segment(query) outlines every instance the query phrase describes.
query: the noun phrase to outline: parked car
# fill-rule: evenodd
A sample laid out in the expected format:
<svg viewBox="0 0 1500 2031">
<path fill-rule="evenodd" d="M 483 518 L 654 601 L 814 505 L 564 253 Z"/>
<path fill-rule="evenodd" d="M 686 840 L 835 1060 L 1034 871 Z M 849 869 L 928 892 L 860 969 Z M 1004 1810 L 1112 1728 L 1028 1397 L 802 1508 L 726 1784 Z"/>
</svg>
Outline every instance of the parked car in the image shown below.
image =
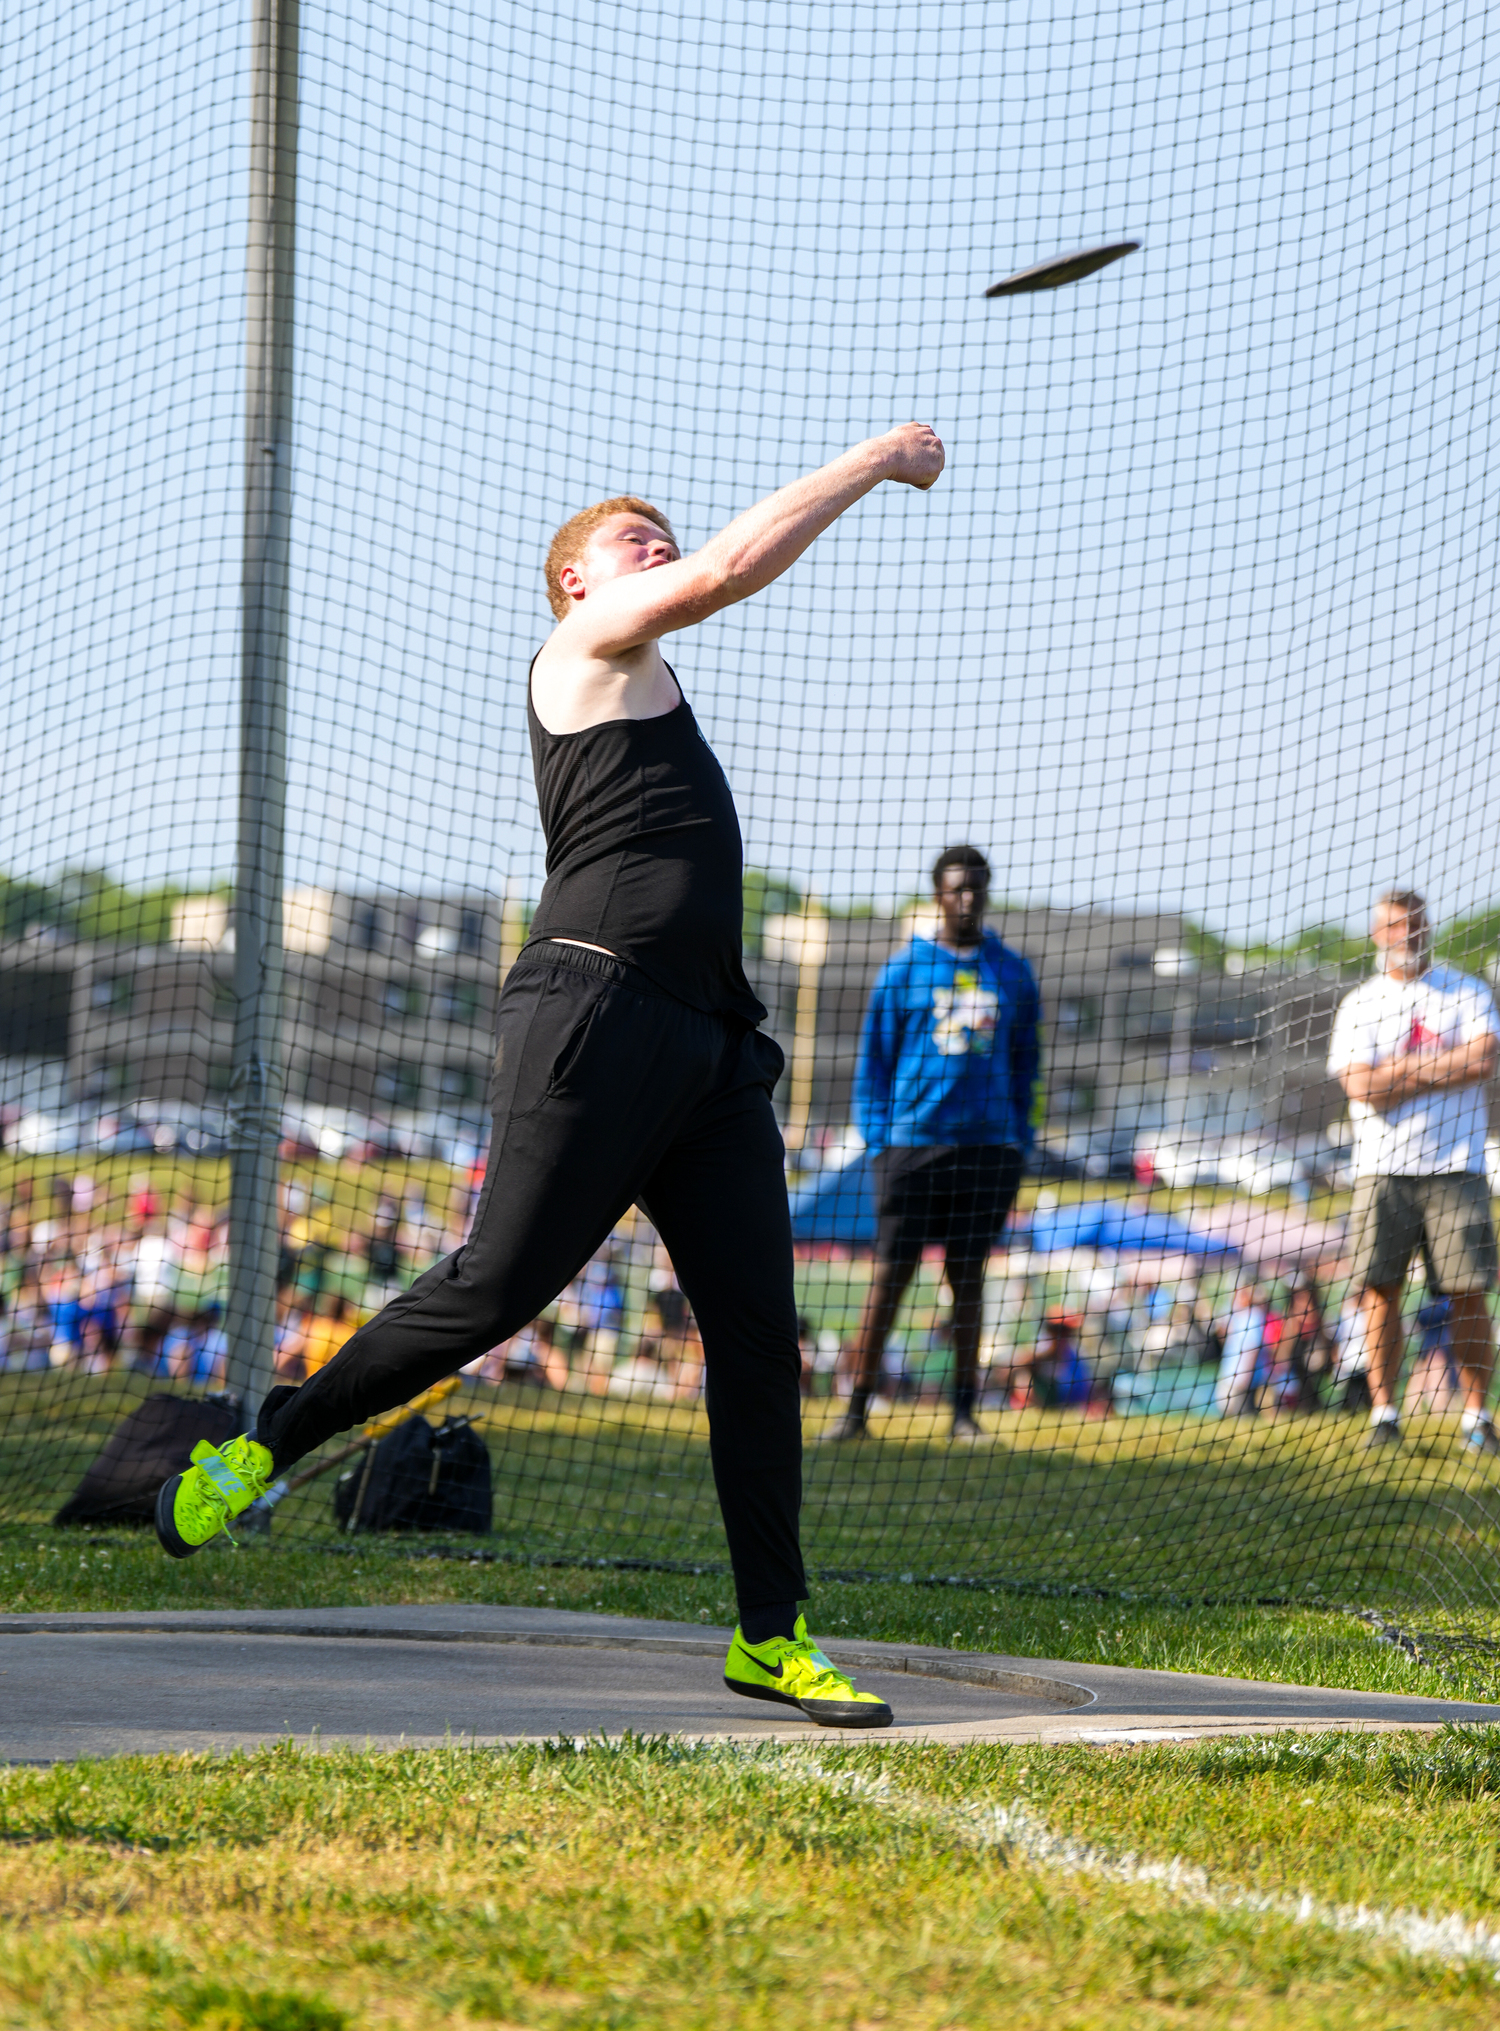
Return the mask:
<svg viewBox="0 0 1500 2031">
<path fill-rule="evenodd" d="M 1218 1164 L 1218 1182 L 1230 1185 L 1252 1196 L 1262 1196 L 1271 1192 L 1289 1190 L 1295 1185 L 1306 1182 L 1306 1166 L 1303 1160 L 1287 1146 L 1266 1140 L 1237 1139 L 1238 1146 L 1227 1148 L 1221 1153 Z"/>
<path fill-rule="evenodd" d="M 100 1117 L 96 1125 L 95 1146 L 102 1155 L 126 1155 L 153 1152 L 156 1146 L 152 1132 L 146 1125 L 126 1115 L 106 1114 Z"/>
<path fill-rule="evenodd" d="M 1138 1138 L 1135 1151 L 1138 1180 L 1177 1189 L 1211 1185 L 1226 1186 L 1251 1196 L 1263 1196 L 1271 1192 L 1305 1190 L 1314 1173 L 1310 1155 L 1261 1131 L 1231 1136 L 1167 1141 L 1158 1133 Z"/>
<path fill-rule="evenodd" d="M 1126 1128 L 1096 1127 L 1049 1134 L 1038 1138 L 1037 1149 L 1039 1154 L 1045 1145 L 1047 1162 L 1054 1167 L 1037 1175 L 1093 1179 L 1128 1179 L 1133 1176 L 1134 1135 Z"/>
<path fill-rule="evenodd" d="M 22 1114 L 14 1127 L 11 1146 L 18 1153 L 32 1155 L 73 1153 L 96 1146 L 99 1114 L 98 1106 L 74 1106 L 57 1110 L 32 1110 Z"/>
<path fill-rule="evenodd" d="M 1219 1140 L 1198 1139 L 1166 1140 L 1158 1130 L 1135 1138 L 1133 1149 L 1132 1173 L 1138 1183 L 1177 1189 L 1220 1183 L 1220 1157 L 1223 1143 Z"/>
<path fill-rule="evenodd" d="M 149 1136 L 150 1147 L 160 1154 L 221 1155 L 228 1150 L 229 1122 L 227 1109 L 217 1106 L 197 1106 L 188 1102 L 145 1099 L 135 1102 L 120 1110 L 121 1127 L 129 1123 Z"/>
<path fill-rule="evenodd" d="M 1025 1173 L 1028 1177 L 1057 1180 L 1078 1180 L 1086 1175 L 1081 1161 L 1067 1155 L 1066 1146 L 1053 1137 L 1038 1136 L 1026 1159 Z"/>
</svg>

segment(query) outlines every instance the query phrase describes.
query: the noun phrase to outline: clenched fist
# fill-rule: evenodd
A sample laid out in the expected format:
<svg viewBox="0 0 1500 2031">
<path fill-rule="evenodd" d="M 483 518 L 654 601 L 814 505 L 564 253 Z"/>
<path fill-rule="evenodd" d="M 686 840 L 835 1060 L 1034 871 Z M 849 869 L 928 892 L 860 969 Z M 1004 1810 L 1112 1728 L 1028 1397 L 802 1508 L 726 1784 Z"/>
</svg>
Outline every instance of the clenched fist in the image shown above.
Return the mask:
<svg viewBox="0 0 1500 2031">
<path fill-rule="evenodd" d="M 889 463 L 885 477 L 927 491 L 943 471 L 945 460 L 944 449 L 940 439 L 929 426 L 913 422 L 898 427 L 889 432 L 882 441 L 887 450 Z"/>
</svg>

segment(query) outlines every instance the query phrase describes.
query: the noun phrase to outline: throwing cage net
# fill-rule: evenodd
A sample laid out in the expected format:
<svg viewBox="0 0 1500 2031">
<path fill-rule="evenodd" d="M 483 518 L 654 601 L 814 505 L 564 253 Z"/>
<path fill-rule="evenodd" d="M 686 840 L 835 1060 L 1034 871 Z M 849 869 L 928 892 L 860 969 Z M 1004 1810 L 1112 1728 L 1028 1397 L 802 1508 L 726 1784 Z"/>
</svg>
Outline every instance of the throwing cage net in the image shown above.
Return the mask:
<svg viewBox="0 0 1500 2031">
<path fill-rule="evenodd" d="M 1056 10 L 953 0 L 763 10 L 306 5 L 301 13 L 33 0 L 10 19 L 5 70 L 7 791 L 0 809 L 1 1518 L 45 1521 L 145 1400 L 230 1391 L 241 1359 L 295 1380 L 464 1234 L 484 1164 L 495 1005 L 544 879 L 524 715 L 527 662 L 551 625 L 540 570 L 551 529 L 592 500 L 628 491 L 661 503 L 691 548 L 771 489 L 910 415 L 940 430 L 950 464 L 931 494 L 885 487 L 844 516 L 783 580 L 674 641 L 671 660 L 735 790 L 746 843 L 745 963 L 780 1043 L 810 1440 L 844 1412 L 876 1235 L 874 1167 L 853 1129 L 862 1023 L 880 967 L 936 927 L 928 869 L 942 848 L 972 842 L 994 869 L 989 925 L 1032 966 L 1043 1009 L 1036 1149 L 984 1282 L 976 1442 L 952 1443 L 953 1298 L 929 1249 L 886 1344 L 866 1441 L 807 1448 L 805 1538 L 813 1570 L 1171 1594 L 1493 1605 L 1498 1468 L 1463 1429 L 1455 1306 L 1420 1249 L 1401 1301 L 1403 1444 L 1367 1451 L 1370 1352 L 1357 1301 L 1348 1102 L 1327 1061 L 1336 1007 L 1370 970 L 1369 905 L 1394 884 L 1429 898 L 1440 960 L 1486 987 L 1500 947 L 1495 821 L 1495 280 L 1487 269 L 1497 57 L 1479 1 Z M 490 1454 L 495 1544 L 518 1555 L 720 1563 L 696 1327 L 661 1244 L 635 1213 L 538 1322 L 467 1369 L 442 1409 L 472 1419 Z M 1074 287 L 990 302 L 989 283 L 1056 250 L 1130 236 L 1143 250 Z M 229 1211 L 256 1151 L 275 1286 L 236 1315 Z M 334 1530 L 329 1474 L 285 1498 L 277 1536 Z M 986 1012 L 960 992 L 939 1014 L 962 1050 L 982 1049 Z M 243 963 L 253 925 L 281 947 L 279 1001 Z"/>
</svg>

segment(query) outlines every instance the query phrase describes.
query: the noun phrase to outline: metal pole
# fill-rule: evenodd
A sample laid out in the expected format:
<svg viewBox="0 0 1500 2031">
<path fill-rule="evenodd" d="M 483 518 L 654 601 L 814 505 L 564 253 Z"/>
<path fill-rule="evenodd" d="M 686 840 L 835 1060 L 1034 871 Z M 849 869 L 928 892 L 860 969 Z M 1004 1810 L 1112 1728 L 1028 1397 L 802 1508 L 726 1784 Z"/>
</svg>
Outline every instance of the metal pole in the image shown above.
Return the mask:
<svg viewBox="0 0 1500 2031">
<path fill-rule="evenodd" d="M 788 1111 L 783 1140 L 788 1151 L 800 1152 L 805 1145 L 811 1119 L 817 1039 L 817 1026 L 820 978 L 827 959 L 829 938 L 828 923 L 813 896 L 806 897 L 803 917 L 785 921 L 798 927 L 797 961 L 798 977 L 793 1041 L 788 1084 Z"/>
<path fill-rule="evenodd" d="M 508 878 L 505 883 L 501 904 L 499 963 L 499 985 L 503 989 L 505 981 L 525 942 L 525 927 L 521 894 L 518 887 Z"/>
<path fill-rule="evenodd" d="M 246 362 L 247 404 L 245 523 L 242 592 L 241 728 L 234 973 L 236 1016 L 231 1092 L 230 1278 L 227 1311 L 227 1387 L 240 1398 L 247 1423 L 272 1384 L 278 1239 L 277 1163 L 282 1097 L 281 1022 L 286 741 L 287 621 L 295 201 L 298 100 L 298 0 L 252 0 Z"/>
</svg>

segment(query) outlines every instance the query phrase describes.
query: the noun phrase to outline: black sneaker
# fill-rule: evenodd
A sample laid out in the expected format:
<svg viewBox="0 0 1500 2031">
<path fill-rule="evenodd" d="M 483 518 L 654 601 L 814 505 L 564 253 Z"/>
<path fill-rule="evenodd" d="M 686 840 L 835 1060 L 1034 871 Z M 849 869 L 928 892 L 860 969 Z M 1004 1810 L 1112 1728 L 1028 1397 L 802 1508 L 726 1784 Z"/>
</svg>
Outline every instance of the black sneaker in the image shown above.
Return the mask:
<svg viewBox="0 0 1500 2031">
<path fill-rule="evenodd" d="M 1385 1419 L 1371 1425 L 1363 1444 L 1363 1450 L 1374 1450 L 1400 1446 L 1402 1442 L 1402 1435 L 1399 1424 L 1393 1420 Z"/>
</svg>

